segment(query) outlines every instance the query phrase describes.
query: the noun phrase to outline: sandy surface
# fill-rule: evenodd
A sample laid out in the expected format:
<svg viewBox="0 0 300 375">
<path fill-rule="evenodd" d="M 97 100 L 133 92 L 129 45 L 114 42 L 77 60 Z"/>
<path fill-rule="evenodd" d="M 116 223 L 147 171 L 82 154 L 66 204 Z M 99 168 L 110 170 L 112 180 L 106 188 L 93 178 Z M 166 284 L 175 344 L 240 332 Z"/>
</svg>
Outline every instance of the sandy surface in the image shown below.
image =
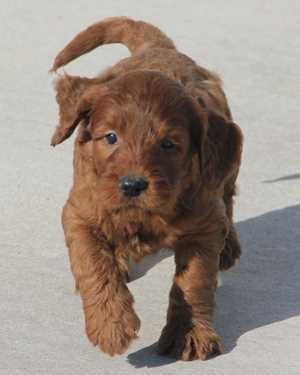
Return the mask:
<svg viewBox="0 0 300 375">
<path fill-rule="evenodd" d="M 161 374 L 300 375 L 300 169 L 299 165 L 300 143 L 300 2 L 295 0 L 207 1 L 138 0 L 134 1 L 72 1 L 2 0 L 0 15 L 0 101 L 1 115 L 0 138 L 1 199 L 0 270 L 0 374 L 10 375 L 71 374 Z M 85 337 L 80 299 L 75 295 L 60 223 L 60 211 L 70 188 L 72 149 L 70 141 L 54 149 L 49 146 L 51 134 L 57 121 L 57 111 L 51 83 L 52 78 L 47 72 L 55 55 L 76 32 L 95 21 L 114 15 L 125 15 L 154 22 L 172 37 L 181 51 L 187 53 L 203 65 L 221 74 L 235 118 L 245 133 L 245 149 L 240 181 L 240 192 L 236 206 L 236 218 L 244 249 L 240 265 L 225 275 L 223 285 L 217 292 L 218 311 L 216 315 L 217 332 L 223 337 L 226 350 L 224 355 L 205 362 L 182 363 L 155 355 L 155 343 L 164 324 L 168 294 L 174 266 L 172 258 L 166 258 L 140 278 L 130 284 L 142 322 L 141 335 L 126 354 L 112 359 L 91 346 Z M 129 54 L 124 47 L 116 45 L 103 47 L 66 67 L 68 73 L 91 76 Z"/>
</svg>

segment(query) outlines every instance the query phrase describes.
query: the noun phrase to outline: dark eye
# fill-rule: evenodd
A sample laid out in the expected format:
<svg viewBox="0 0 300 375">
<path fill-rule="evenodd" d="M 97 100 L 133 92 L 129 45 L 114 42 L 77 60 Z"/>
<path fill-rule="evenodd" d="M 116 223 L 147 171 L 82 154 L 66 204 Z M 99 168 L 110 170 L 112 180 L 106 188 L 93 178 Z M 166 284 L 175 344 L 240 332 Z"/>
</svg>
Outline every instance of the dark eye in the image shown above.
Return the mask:
<svg viewBox="0 0 300 375">
<path fill-rule="evenodd" d="M 168 139 L 166 139 L 162 141 L 160 146 L 162 147 L 160 148 L 167 149 L 171 149 L 175 148 L 175 144 L 170 140 Z"/>
<path fill-rule="evenodd" d="M 117 141 L 118 139 L 116 134 L 114 133 L 109 133 L 105 135 L 105 139 L 108 144 L 112 145 L 116 143 L 117 143 Z"/>
</svg>

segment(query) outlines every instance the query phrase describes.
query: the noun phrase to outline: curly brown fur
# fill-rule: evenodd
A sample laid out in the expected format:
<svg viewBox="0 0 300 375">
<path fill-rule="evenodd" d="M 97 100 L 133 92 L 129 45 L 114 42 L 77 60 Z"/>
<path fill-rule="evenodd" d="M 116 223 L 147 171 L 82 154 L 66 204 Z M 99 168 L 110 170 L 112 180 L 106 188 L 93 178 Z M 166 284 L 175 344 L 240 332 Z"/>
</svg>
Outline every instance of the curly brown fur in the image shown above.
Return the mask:
<svg viewBox="0 0 300 375">
<path fill-rule="evenodd" d="M 73 274 L 83 302 L 87 335 L 92 343 L 111 355 L 123 353 L 138 333 L 140 322 L 133 308 L 133 298 L 126 285 L 129 256 L 137 260 L 164 247 L 172 248 L 175 254 L 176 270 L 172 287 L 166 325 L 159 340 L 158 352 L 184 360 L 205 359 L 222 352 L 222 344 L 213 328 L 214 297 L 218 270 L 230 268 L 240 255 L 240 245 L 233 223 L 233 197 L 241 158 L 242 135 L 238 126 L 234 124 L 219 78 L 176 50 L 172 41 L 156 28 L 146 23 L 120 17 L 103 20 L 82 32 L 59 53 L 54 62 L 53 71 L 104 43 L 123 43 L 131 50 L 132 56 L 123 60 L 99 76 L 91 79 L 66 75 L 59 77 L 56 83 L 57 99 L 61 118 L 52 139 L 52 146 L 61 143 L 79 126 L 74 149 L 74 182 L 63 212 L 63 225 Z M 143 188 L 135 182 L 142 179 Z"/>
</svg>

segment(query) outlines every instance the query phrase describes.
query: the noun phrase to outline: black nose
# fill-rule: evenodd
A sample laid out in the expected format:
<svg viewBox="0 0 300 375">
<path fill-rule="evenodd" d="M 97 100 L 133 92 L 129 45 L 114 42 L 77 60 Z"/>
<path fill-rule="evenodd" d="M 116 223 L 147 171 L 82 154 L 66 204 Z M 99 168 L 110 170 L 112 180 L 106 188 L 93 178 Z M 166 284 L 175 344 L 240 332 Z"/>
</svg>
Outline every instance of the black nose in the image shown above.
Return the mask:
<svg viewBox="0 0 300 375">
<path fill-rule="evenodd" d="M 143 178 L 138 176 L 131 175 L 127 175 L 129 176 L 125 176 L 120 179 L 120 183 L 119 185 L 124 195 L 128 196 L 133 197 L 140 195 L 143 191 L 147 189 L 148 185 L 148 181 Z"/>
</svg>

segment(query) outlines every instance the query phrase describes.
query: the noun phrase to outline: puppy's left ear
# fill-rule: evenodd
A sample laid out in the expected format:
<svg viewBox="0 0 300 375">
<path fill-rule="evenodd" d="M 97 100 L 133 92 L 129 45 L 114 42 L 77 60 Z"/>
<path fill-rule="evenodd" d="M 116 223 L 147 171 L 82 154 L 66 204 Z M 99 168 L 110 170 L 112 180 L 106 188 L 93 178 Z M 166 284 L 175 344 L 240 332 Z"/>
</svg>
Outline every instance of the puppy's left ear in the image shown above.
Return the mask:
<svg viewBox="0 0 300 375">
<path fill-rule="evenodd" d="M 65 74 L 57 79 L 55 83 L 56 98 L 59 108 L 59 123 L 51 139 L 51 145 L 55 146 L 71 136 L 78 124 L 83 120 L 87 120 L 89 109 L 89 105 L 88 100 L 84 99 L 84 95 L 88 88 L 92 86 L 96 81 L 93 79 L 84 78 Z"/>
<path fill-rule="evenodd" d="M 223 117 L 215 113 L 209 113 L 208 118 L 208 127 L 206 137 L 202 154 L 202 158 L 204 158 L 203 164 L 202 177 L 208 184 L 217 187 L 234 173 L 239 167 L 241 160 L 243 137 L 240 127 L 233 122 L 227 120 Z"/>
</svg>

